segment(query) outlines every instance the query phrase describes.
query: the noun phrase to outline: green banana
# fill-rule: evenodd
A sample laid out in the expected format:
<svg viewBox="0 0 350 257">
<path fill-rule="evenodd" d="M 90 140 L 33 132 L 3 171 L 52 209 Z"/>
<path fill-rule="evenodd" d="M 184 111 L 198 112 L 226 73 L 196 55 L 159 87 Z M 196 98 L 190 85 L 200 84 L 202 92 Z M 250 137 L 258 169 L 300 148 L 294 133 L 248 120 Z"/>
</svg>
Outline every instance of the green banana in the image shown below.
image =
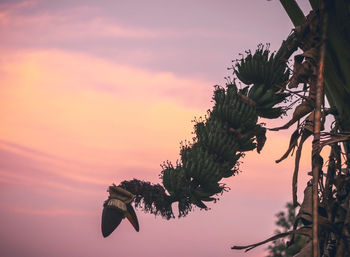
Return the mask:
<svg viewBox="0 0 350 257">
<path fill-rule="evenodd" d="M 264 86 L 265 88 L 264 84 L 254 84 L 252 87 L 252 91 L 254 87 L 255 89 L 252 93 L 252 95 L 247 96 L 256 102 L 257 102 L 257 101 L 264 93 Z"/>
<path fill-rule="evenodd" d="M 265 93 L 261 98 L 257 100 L 256 104 L 258 105 L 256 106 L 260 106 L 265 104 L 269 102 L 273 99 L 274 93 L 274 92 L 272 89 L 268 89 Z"/>
</svg>

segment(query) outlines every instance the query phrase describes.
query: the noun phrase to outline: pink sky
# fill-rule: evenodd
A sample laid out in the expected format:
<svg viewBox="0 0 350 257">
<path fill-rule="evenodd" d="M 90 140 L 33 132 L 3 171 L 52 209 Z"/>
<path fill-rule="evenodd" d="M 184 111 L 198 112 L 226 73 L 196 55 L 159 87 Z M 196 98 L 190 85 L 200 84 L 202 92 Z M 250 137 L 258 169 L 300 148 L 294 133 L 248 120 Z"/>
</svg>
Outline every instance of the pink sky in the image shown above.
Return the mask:
<svg viewBox="0 0 350 257">
<path fill-rule="evenodd" d="M 126 221 L 110 236 L 104 240 L 100 231 L 102 204 L 107 197 L 106 189 L 113 182 L 117 184 L 122 180 L 136 178 L 159 183 L 160 164 L 167 159 L 174 161 L 178 158 L 179 141 L 192 138 L 193 117 L 203 116 L 212 105 L 211 100 L 213 85 L 225 83 L 224 77 L 231 74 L 225 69 L 240 53 L 261 43 L 270 42 L 272 50 L 277 48 L 293 27 L 278 1 L 156 1 L 51 1 L 0 1 L 0 106 L 0 216 L 2 226 L 0 232 L 0 257 L 75 256 L 91 257 L 112 255 L 123 256 L 264 256 L 264 246 L 245 254 L 230 250 L 233 244 L 247 244 L 262 240 L 274 233 L 275 214 L 291 199 L 291 179 L 294 160 L 291 158 L 277 165 L 273 161 L 282 156 L 288 145 L 288 132 L 268 134 L 268 140 L 262 154 L 248 153 L 242 166 L 243 173 L 224 181 L 232 188 L 218 203 L 210 205 L 211 211 L 195 211 L 185 218 L 168 221 L 138 211 L 141 232 L 136 233 Z M 309 155 L 302 158 L 301 172 L 305 173 L 310 170 Z M 310 9 L 306 1 L 298 1 L 305 10 Z M 307 177 L 302 175 L 299 188 L 303 188 Z M 274 121 L 270 126 L 286 121 Z M 304 152 L 311 148 L 307 145 Z"/>
</svg>

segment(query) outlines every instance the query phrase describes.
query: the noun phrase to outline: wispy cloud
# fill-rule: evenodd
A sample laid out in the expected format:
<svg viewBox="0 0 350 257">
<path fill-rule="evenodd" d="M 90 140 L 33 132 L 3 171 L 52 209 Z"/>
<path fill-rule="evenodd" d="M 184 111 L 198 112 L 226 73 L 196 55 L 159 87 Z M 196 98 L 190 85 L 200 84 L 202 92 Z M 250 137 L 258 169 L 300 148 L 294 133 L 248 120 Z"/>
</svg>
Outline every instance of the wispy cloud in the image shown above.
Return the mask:
<svg viewBox="0 0 350 257">
<path fill-rule="evenodd" d="M 204 78 L 216 78 L 209 84 L 213 84 L 218 80 L 222 81 L 227 72 L 225 70 L 230 62 L 233 44 L 228 42 L 238 43 L 235 34 L 230 32 L 234 26 L 233 22 L 230 26 L 217 26 L 211 30 L 212 25 L 204 15 L 196 12 L 192 14 L 186 10 L 185 18 L 189 24 L 177 24 L 176 21 L 181 18 L 170 12 L 168 17 L 164 12 L 172 10 L 169 5 L 159 2 L 159 6 L 154 9 L 140 3 L 138 10 L 133 10 L 130 4 L 113 4 L 115 10 L 106 13 L 103 5 L 97 5 L 92 1 L 88 1 L 84 4 L 72 3 L 69 9 L 64 3 L 49 1 L 31 1 L 26 4 L 22 3 L 6 3 L 0 12 L 0 33 L 4 36 L 0 37 L 0 45 L 8 50 L 28 48 L 43 49 L 61 49 L 101 56 L 106 59 L 115 60 L 121 64 L 126 64 L 149 70 L 171 72 L 183 75 Z M 252 41 L 251 36 L 243 30 L 239 35 L 241 39 L 245 38 L 247 42 Z M 209 16 L 210 8 L 204 4 L 201 10 Z M 127 12 L 131 12 L 135 17 L 132 19 L 126 18 L 123 9 Z M 180 15 L 184 15 L 184 10 L 180 10 L 180 5 L 174 4 Z M 155 16 L 158 22 L 149 24 L 151 16 Z M 227 50 L 226 52 L 221 50 L 224 46 Z M 216 77 L 209 74 L 216 73 Z M 253 47 L 258 43 L 254 42 Z"/>
<path fill-rule="evenodd" d="M 101 214 L 96 212 L 87 210 L 79 209 L 56 208 L 40 209 L 35 209 L 25 208 L 18 206 L 11 206 L 6 208 L 8 209 L 8 210 L 15 213 L 23 214 L 27 215 L 44 216 L 98 216 Z"/>
<path fill-rule="evenodd" d="M 168 73 L 154 73 L 124 66 L 88 56 L 59 51 L 35 51 L 31 52 L 23 52 L 4 58 L 0 68 L 3 75 L 1 79 L 3 86 L 0 91 L 6 109 L 2 109 L 2 123 L 8 127 L 3 130 L 3 139 L 8 139 L 15 143 L 20 139 L 23 143 L 31 139 L 24 132 L 24 128 L 39 136 L 35 144 L 41 150 L 45 150 L 39 146 L 48 143 L 47 139 L 53 143 L 59 139 L 70 144 L 78 142 L 86 147 L 92 146 L 105 150 L 118 148 L 124 151 L 138 152 L 140 148 L 134 146 L 148 144 L 150 148 L 157 142 L 165 147 L 162 137 L 179 142 L 182 138 L 174 138 L 175 126 L 181 122 L 186 124 L 182 130 L 188 138 L 192 129 L 191 121 L 194 116 L 204 114 L 210 103 L 211 92 L 202 88 L 207 84 L 202 81 L 178 77 Z M 125 133 L 133 133 L 132 137 L 124 137 Z M 60 148 L 59 144 L 47 152 Z M 111 89 L 106 91 L 105 84 Z M 59 152 L 67 151 L 62 148 Z"/>
<path fill-rule="evenodd" d="M 99 177 L 94 173 L 89 172 L 91 168 L 85 163 L 69 160 L 48 154 L 42 152 L 28 147 L 13 143 L 0 140 L 0 157 L 1 163 L 0 167 L 2 170 L 2 175 L 6 175 L 11 177 L 21 175 L 27 178 L 29 177 L 35 179 L 38 177 L 48 177 L 55 181 L 64 179 L 69 182 L 82 183 L 96 185 L 105 185 L 109 181 L 103 179 L 103 175 L 99 174 Z M 49 184 L 48 181 L 36 180 L 39 182 Z"/>
<path fill-rule="evenodd" d="M 38 185 L 43 187 L 86 194 L 93 194 L 96 187 L 106 186 L 112 182 L 135 177 L 158 180 L 159 165 L 163 160 L 177 158 L 179 141 L 191 137 L 192 125 L 191 120 L 196 116 L 203 115 L 206 109 L 199 106 L 208 104 L 207 91 L 199 89 L 205 82 L 198 80 L 178 77 L 169 73 L 155 73 L 132 67 L 122 65 L 90 56 L 57 50 L 22 51 L 7 55 L 0 63 L 1 80 L 2 86 L 0 92 L 4 108 L 0 109 L 2 128 L 0 139 L 1 157 L 4 161 L 0 176 L 2 180 L 14 184 Z"/>
<path fill-rule="evenodd" d="M 97 8 L 92 6 L 88 7 L 73 7 L 68 10 L 55 11 L 51 10 L 31 11 L 37 5 L 37 1 L 29 1 L 11 4 L 3 4 L 0 14 L 0 30 L 2 34 L 7 35 L 0 40 L 4 42 L 19 44 L 23 46 L 30 45 L 44 46 L 51 45 L 59 46 L 63 42 L 74 45 L 74 42 L 83 42 L 87 43 L 97 41 L 113 42 L 115 40 L 121 39 L 140 40 L 147 43 L 147 40 L 172 40 L 182 38 L 205 37 L 221 37 L 225 38 L 229 35 L 221 31 L 209 31 L 204 28 L 185 28 L 181 30 L 177 30 L 173 28 L 152 28 L 122 23 L 118 23 L 118 20 L 102 16 L 104 14 L 96 15 Z M 31 38 L 25 34 L 30 30 Z"/>
<path fill-rule="evenodd" d="M 87 55 L 67 51 L 51 50 L 29 50 L 25 51 L 19 51 L 13 55 L 6 56 L 0 64 L 0 71 L 6 75 L 2 80 L 7 80 L 18 88 L 19 83 L 25 83 L 22 88 L 30 86 L 34 88 L 42 87 L 46 90 L 50 90 L 68 89 L 73 92 L 76 90 L 89 90 L 106 91 L 106 93 L 111 93 L 120 98 L 132 98 L 139 101 L 142 96 L 143 100 L 156 98 L 159 100 L 171 100 L 187 106 L 196 107 L 200 107 L 207 106 L 211 96 L 212 85 L 207 81 L 177 76 L 169 72 L 152 72 L 142 69 L 124 65 L 117 62 L 113 62 Z M 16 80 L 15 75 L 19 76 Z"/>
<path fill-rule="evenodd" d="M 4 183 L 9 185 L 13 185 L 31 188 L 35 190 L 36 188 L 45 189 L 48 191 L 53 190 L 58 190 L 62 193 L 67 191 L 73 193 L 87 195 L 99 195 L 98 191 L 92 190 L 86 185 L 85 186 L 73 185 L 72 183 L 68 183 L 56 182 L 55 180 L 49 179 L 43 176 L 38 175 L 36 176 L 31 176 L 25 173 L 21 173 L 17 174 L 16 171 L 6 171 L 0 168 L 0 180 Z"/>
</svg>

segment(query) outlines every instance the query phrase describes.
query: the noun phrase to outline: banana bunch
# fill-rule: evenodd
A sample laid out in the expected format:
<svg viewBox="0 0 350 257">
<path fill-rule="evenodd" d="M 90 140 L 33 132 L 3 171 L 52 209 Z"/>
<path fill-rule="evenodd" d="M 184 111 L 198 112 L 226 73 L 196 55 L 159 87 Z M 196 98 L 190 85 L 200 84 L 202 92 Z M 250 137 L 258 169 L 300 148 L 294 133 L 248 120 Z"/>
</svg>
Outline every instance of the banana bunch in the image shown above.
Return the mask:
<svg viewBox="0 0 350 257">
<path fill-rule="evenodd" d="M 228 84 L 226 92 L 224 88 L 216 87 L 213 99 L 215 103 L 211 114 L 220 120 L 225 122 L 228 126 L 235 129 L 240 128 L 245 129 L 249 129 L 255 125 L 257 121 L 257 117 L 255 107 L 246 103 L 242 101 L 238 93 L 237 88 L 235 84 Z"/>
<path fill-rule="evenodd" d="M 274 53 L 270 54 L 269 46 L 264 47 L 261 43 L 253 55 L 251 51 L 247 51 L 246 57 L 242 58 L 236 64 L 233 68 L 237 78 L 247 85 L 256 84 L 281 85 L 287 81 L 289 77 L 289 71 L 285 62 L 281 62 L 278 58 L 276 58 Z"/>
<path fill-rule="evenodd" d="M 205 118 L 195 121 L 194 129 L 195 135 L 193 141 L 180 147 L 180 160 L 174 165 L 168 161 L 162 165 L 161 177 L 164 187 L 147 185 L 147 183 L 136 183 L 133 193 L 137 195 L 136 203 L 140 204 L 142 198 L 145 210 L 155 214 L 159 213 L 167 219 L 173 217 L 171 204 L 176 201 L 179 209 L 179 216 L 185 216 L 191 210 L 193 205 L 203 209 L 208 209 L 204 202 L 216 200 L 216 195 L 222 193 L 225 189 L 225 185 L 219 182 L 224 178 L 231 177 L 238 172 L 238 160 L 247 151 L 256 149 L 260 152 L 266 140 L 265 134 L 266 130 L 258 123 L 258 117 L 277 118 L 286 111 L 282 107 L 274 107 L 284 101 L 290 95 L 282 92 L 289 76 L 289 72 L 285 63 L 276 58 L 274 54 L 270 54 L 269 49 L 260 45 L 254 54 L 247 52 L 247 56 L 236 63 L 234 71 L 237 76 L 246 86 L 239 90 L 234 82 L 229 81 L 225 88 L 216 86 L 214 90 L 213 99 L 214 105 Z M 132 182 L 124 182 L 124 186 L 129 189 L 128 184 Z"/>
<path fill-rule="evenodd" d="M 186 177 L 190 179 L 194 179 L 197 184 L 205 186 L 205 185 L 215 183 L 222 179 L 221 171 L 222 173 L 221 167 L 216 155 L 210 152 L 205 148 L 200 146 L 199 144 L 195 144 L 180 153 L 180 155 L 186 157 L 182 159 L 182 163 L 185 170 Z"/>
<path fill-rule="evenodd" d="M 209 200 L 211 196 L 222 191 L 222 186 L 218 183 L 222 178 L 220 166 L 215 160 L 215 156 L 211 154 L 195 144 L 191 146 L 183 146 L 181 152 L 182 164 L 175 167 L 173 167 L 171 163 L 167 163 L 167 165 L 162 172 L 163 185 L 170 195 L 173 201 L 179 201 L 179 213 L 184 212 L 184 207 L 188 208 L 188 204 L 190 203 L 194 204 L 200 208 L 206 208 L 204 204 L 201 201 Z M 199 187 L 206 193 L 193 193 L 197 192 Z"/>
<path fill-rule="evenodd" d="M 273 107 L 287 100 L 285 99 L 291 95 L 288 93 L 279 92 L 277 87 L 269 87 L 264 84 L 254 84 L 250 89 L 248 93 L 248 97 L 256 103 L 256 112 L 260 117 L 272 119 L 280 117 L 281 115 L 285 113 L 285 109 L 281 107 Z"/>
<path fill-rule="evenodd" d="M 206 122 L 200 122 L 195 125 L 195 132 L 197 136 L 198 145 L 202 146 L 202 148 L 206 149 L 213 154 L 220 156 L 224 159 L 228 160 L 235 155 L 239 148 L 239 142 L 231 134 L 228 126 L 219 120 L 215 119 L 211 119 Z"/>
<path fill-rule="evenodd" d="M 208 118 L 197 120 L 194 126 L 196 136 L 193 142 L 181 146 L 180 154 L 181 158 L 174 167 L 169 161 L 163 166 L 163 170 L 161 174 L 164 186 L 174 201 L 179 201 L 179 209 L 180 213 L 185 213 L 189 209 L 191 204 L 193 204 L 200 208 L 207 208 L 203 202 L 215 200 L 215 195 L 222 192 L 225 186 L 219 183 L 222 179 L 234 175 L 238 170 L 236 165 L 238 160 L 243 154 L 244 151 L 252 150 L 256 148 L 255 137 L 258 125 L 256 124 L 258 118 L 255 106 L 242 100 L 240 95 L 244 94 L 248 94 L 248 88 L 243 92 L 237 89 L 236 84 L 232 83 L 223 88 L 216 85 L 214 92 L 214 106 L 212 110 L 208 112 Z"/>
<path fill-rule="evenodd" d="M 236 149 L 239 151 L 246 151 L 253 150 L 256 146 L 254 142 L 254 137 L 257 127 L 256 123 L 258 118 L 257 114 L 256 107 L 246 102 L 242 101 L 240 94 L 245 93 L 237 90 L 237 86 L 233 83 L 227 85 L 227 90 L 217 87 L 214 93 L 213 99 L 215 104 L 211 113 L 211 119 L 207 122 L 207 126 L 210 127 L 211 123 L 215 123 L 215 119 L 219 121 L 218 123 L 225 127 L 220 130 L 229 130 L 229 136 L 235 135 L 234 140 L 238 143 L 239 147 Z M 216 134 L 219 130 L 214 128 L 212 132 Z"/>
<path fill-rule="evenodd" d="M 240 91 L 256 103 L 256 111 L 259 117 L 272 119 L 277 118 L 285 113 L 285 109 L 281 107 L 273 107 L 276 105 L 286 100 L 289 95 L 290 94 L 281 92 L 285 86 L 289 78 L 289 71 L 287 65 L 276 57 L 274 53 L 270 54 L 269 48 L 260 44 L 254 54 L 248 51 L 246 57 L 240 59 L 242 60 L 237 61 L 235 67 L 233 68 L 236 75 L 244 84 L 249 85 L 253 84 L 248 90 L 248 85 Z"/>
</svg>

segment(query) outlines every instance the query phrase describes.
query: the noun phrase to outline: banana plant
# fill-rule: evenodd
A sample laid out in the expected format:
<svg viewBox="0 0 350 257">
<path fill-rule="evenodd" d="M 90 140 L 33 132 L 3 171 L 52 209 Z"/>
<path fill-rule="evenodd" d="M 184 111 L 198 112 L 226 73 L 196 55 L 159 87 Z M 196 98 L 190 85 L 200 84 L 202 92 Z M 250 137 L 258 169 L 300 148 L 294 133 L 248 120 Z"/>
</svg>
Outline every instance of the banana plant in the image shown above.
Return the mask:
<svg viewBox="0 0 350 257">
<path fill-rule="evenodd" d="M 309 52 L 315 44 L 315 39 L 312 34 L 317 37 L 325 47 L 324 52 L 324 60 L 321 60 L 319 66 L 324 65 L 323 83 L 320 86 L 324 87 L 325 95 L 331 109 L 336 110 L 335 120 L 336 128 L 333 129 L 333 142 L 341 142 L 344 150 L 345 167 L 348 169 L 349 165 L 350 142 L 346 136 L 350 129 L 350 54 L 348 50 L 350 45 L 350 2 L 343 0 L 329 1 L 309 0 L 313 10 L 307 17 L 304 16 L 297 4 L 294 0 L 291 1 L 281 0 L 283 6 L 296 28 L 299 28 L 299 46 L 304 52 Z M 313 217 L 314 230 L 312 235 L 313 241 L 312 252 L 314 256 L 320 256 L 321 253 L 325 254 L 327 246 L 332 246 L 333 253 L 328 252 L 328 255 L 337 255 L 335 256 L 349 255 L 349 242 L 342 237 L 349 232 L 344 226 L 347 221 L 341 218 L 343 225 L 339 233 L 331 232 L 330 228 L 325 229 L 320 224 L 319 219 L 323 220 L 318 211 L 314 209 L 312 213 Z M 313 191 L 313 206 L 320 205 L 328 209 L 326 213 L 330 221 L 334 221 L 338 214 L 331 211 L 335 204 L 342 204 L 342 199 L 335 203 L 332 193 L 332 185 L 336 177 L 336 169 L 332 163 L 338 163 L 338 180 L 340 174 L 344 180 L 349 174 L 346 172 L 342 174 L 342 160 L 333 160 L 335 152 L 339 152 L 338 146 L 334 144 L 330 155 L 328 170 L 326 177 L 326 185 L 327 189 L 320 195 L 321 199 L 317 199 L 319 195 L 318 186 L 316 185 Z M 318 19 L 319 27 L 322 22 L 324 36 L 322 37 L 320 32 L 317 33 L 315 27 L 308 24 L 315 24 L 314 19 Z M 323 236 L 319 236 L 318 225 L 324 234 Z M 305 28 L 309 28 L 309 34 L 305 33 Z M 349 206 L 344 210 L 349 213 Z M 334 137 L 342 137 L 342 139 L 338 138 L 338 141 Z M 317 151 L 314 144 L 313 151 Z M 300 35 L 302 31 L 305 35 Z M 313 184 L 318 184 L 315 180 Z M 318 132 L 314 130 L 314 134 Z M 321 69 L 319 69 L 319 76 Z M 338 236 L 336 240 L 333 239 Z"/>
<path fill-rule="evenodd" d="M 293 230 L 279 234 L 261 242 L 245 246 L 235 246 L 231 248 L 249 250 L 267 242 L 284 237 L 290 237 L 289 245 L 293 244 L 295 236 L 300 234 L 310 238 L 310 243 L 305 246 L 298 256 L 327 256 L 350 256 L 350 243 L 348 239 L 350 235 L 350 171 L 349 162 L 350 140 L 350 54 L 350 9 L 349 2 L 344 0 L 326 1 L 309 0 L 313 9 L 306 17 L 294 0 L 279 0 L 296 27 L 276 52 L 271 52 L 268 45 L 259 45 L 255 51 L 248 51 L 235 61 L 231 69 L 236 80 L 229 79 L 225 86 L 215 86 L 213 96 L 214 105 L 204 118 L 197 119 L 194 126 L 195 136 L 191 142 L 181 144 L 180 159 L 174 164 L 168 161 L 163 163 L 160 176 L 162 184 L 155 184 L 135 179 L 121 182 L 113 189 L 129 195 L 127 199 L 111 194 L 105 203 L 102 218 L 102 228 L 106 237 L 117 227 L 123 218 L 127 217 L 137 231 L 138 225 L 136 214 L 131 208 L 121 208 L 134 203 L 135 207 L 167 219 L 175 218 L 171 203 L 178 202 L 179 216 L 186 216 L 193 208 L 208 209 L 205 202 L 216 201 L 220 195 L 228 189 L 221 181 L 238 173 L 240 160 L 247 152 L 255 150 L 261 151 L 266 140 L 266 126 L 258 118 L 275 119 L 285 115 L 288 110 L 294 108 L 293 115 L 285 125 L 270 130 L 276 131 L 296 125 L 296 129 L 291 136 L 290 143 L 286 152 L 276 163 L 285 159 L 297 148 L 292 186 L 293 204 L 301 206 Z M 299 204 L 297 197 L 297 192 L 299 165 L 303 144 L 313 134 L 314 139 L 312 159 L 313 167 L 312 178 L 305 189 L 303 202 Z M 329 158 L 325 163 L 318 153 L 327 145 L 331 149 Z M 331 127 L 326 130 L 323 123 L 331 115 L 334 120 Z M 294 55 L 294 66 L 290 70 L 288 61 L 299 48 L 303 53 Z M 117 222 L 106 221 L 108 213 L 117 216 Z M 322 102 L 323 86 L 328 105 Z M 238 88 L 237 79 L 246 86 Z"/>
</svg>

